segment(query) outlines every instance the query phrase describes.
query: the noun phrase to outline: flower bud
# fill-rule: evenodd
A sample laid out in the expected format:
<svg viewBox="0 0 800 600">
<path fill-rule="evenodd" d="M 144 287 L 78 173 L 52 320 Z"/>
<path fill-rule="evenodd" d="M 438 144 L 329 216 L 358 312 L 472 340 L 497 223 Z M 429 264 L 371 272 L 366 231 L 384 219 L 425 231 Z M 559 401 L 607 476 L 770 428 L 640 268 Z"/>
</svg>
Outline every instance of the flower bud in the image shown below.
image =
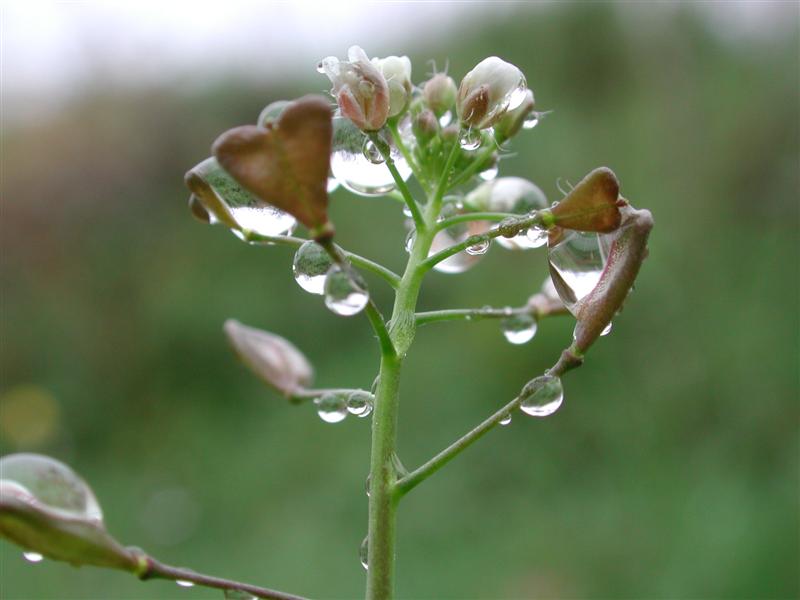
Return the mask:
<svg viewBox="0 0 800 600">
<path fill-rule="evenodd" d="M 458 125 L 449 125 L 443 128 L 441 132 L 441 137 L 444 142 L 451 143 L 457 141 L 459 136 L 460 131 Z"/>
<path fill-rule="evenodd" d="M 507 110 L 494 126 L 494 130 L 495 138 L 498 144 L 502 143 L 517 134 L 524 124 L 531 116 L 534 111 L 534 96 L 532 90 L 528 89 L 525 93 L 525 97 L 519 106 L 511 110 Z"/>
<path fill-rule="evenodd" d="M 382 74 L 387 83 L 389 94 L 389 117 L 394 117 L 405 111 L 411 98 L 412 87 L 411 76 L 411 60 L 406 56 L 399 57 L 395 56 L 390 56 L 385 58 L 373 58 L 371 62 Z"/>
<path fill-rule="evenodd" d="M 335 57 L 327 57 L 321 61 L 319 69 L 328 76 L 333 85 L 331 92 L 336 99 L 342 114 L 353 121 L 363 131 L 377 131 L 384 125 L 389 114 L 390 104 L 389 89 L 386 80 L 380 70 L 370 62 L 362 48 L 353 45 L 348 52 L 348 61 L 340 61 Z"/>
<path fill-rule="evenodd" d="M 620 206 L 626 203 L 619 197 L 619 183 L 615 174 L 605 166 L 592 171 L 577 184 L 564 199 L 552 208 L 552 215 L 554 219 L 554 224 L 562 228 L 590 232 L 609 232 L 618 228 L 621 220 Z"/>
<path fill-rule="evenodd" d="M 439 124 L 433 112 L 426 109 L 421 112 L 414 120 L 412 124 L 413 133 L 421 146 L 425 146 L 437 133 L 439 129 Z"/>
<path fill-rule="evenodd" d="M 484 129 L 492 126 L 502 117 L 506 110 L 515 108 L 524 101 L 526 86 L 524 75 L 517 67 L 493 56 L 483 60 L 464 77 L 459 87 L 456 105 L 458 114 L 463 124 L 471 128 Z"/>
<path fill-rule="evenodd" d="M 423 90 L 423 95 L 426 105 L 438 116 L 440 116 L 452 108 L 456 100 L 457 90 L 454 80 L 450 77 L 443 73 L 438 73 L 425 83 Z"/>
</svg>

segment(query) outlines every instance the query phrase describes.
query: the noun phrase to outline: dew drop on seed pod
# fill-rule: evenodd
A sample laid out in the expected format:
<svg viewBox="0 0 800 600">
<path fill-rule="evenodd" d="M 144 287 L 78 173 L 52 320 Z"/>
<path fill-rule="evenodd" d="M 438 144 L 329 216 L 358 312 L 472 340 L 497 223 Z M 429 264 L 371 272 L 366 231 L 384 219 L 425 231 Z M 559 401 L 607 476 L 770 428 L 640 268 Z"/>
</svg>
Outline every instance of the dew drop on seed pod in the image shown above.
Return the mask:
<svg viewBox="0 0 800 600">
<path fill-rule="evenodd" d="M 470 129 L 462 134 L 459 140 L 459 143 L 462 150 L 471 151 L 478 149 L 481 145 L 482 141 L 482 137 L 480 131 Z"/>
<path fill-rule="evenodd" d="M 509 343 L 517 345 L 524 344 L 530 341 L 534 336 L 537 330 L 537 321 L 530 315 L 522 314 L 520 315 L 512 315 L 502 320 L 501 327 L 504 336 Z"/>
<path fill-rule="evenodd" d="M 335 264 L 330 270 L 325 280 L 324 291 L 326 307 L 334 313 L 341 316 L 352 316 L 362 311 L 366 306 L 369 300 L 369 296 L 366 286 L 362 280 L 357 281 L 353 278 L 358 276 L 354 273 L 352 275 Z"/>
<path fill-rule="evenodd" d="M 35 552 L 23 552 L 23 558 L 27 561 L 32 563 L 36 563 L 41 562 L 44 558 L 42 554 Z"/>
<path fill-rule="evenodd" d="M 528 229 L 524 234 L 527 241 L 527 246 L 531 248 L 538 248 L 544 246 L 548 240 L 548 230 L 539 227 L 533 226 Z"/>
<path fill-rule="evenodd" d="M 501 426 L 506 426 L 510 424 L 512 420 L 512 417 L 510 413 L 500 419 L 498 422 Z"/>
<path fill-rule="evenodd" d="M 497 176 L 499 172 L 499 168 L 497 166 L 493 166 L 479 173 L 479 177 L 484 181 L 489 181 L 494 180 Z"/>
<path fill-rule="evenodd" d="M 490 240 L 486 240 L 473 245 L 466 248 L 466 252 L 472 256 L 481 255 L 485 254 L 488 250 L 490 246 Z"/>
<path fill-rule="evenodd" d="M 257 597 L 249 593 L 242 590 L 236 589 L 228 589 L 224 590 L 224 600 L 257 600 Z"/>
<path fill-rule="evenodd" d="M 614 239 L 614 234 L 604 234 L 581 232 L 569 230 L 561 230 L 549 240 L 548 255 L 552 279 L 559 296 L 567 308 L 574 314 L 577 303 L 585 297 L 597 286 L 607 262 Z"/>
<path fill-rule="evenodd" d="M 368 537 L 365 537 L 360 546 L 359 551 L 359 559 L 362 566 L 366 570 L 368 570 Z"/>
<path fill-rule="evenodd" d="M 343 421 L 346 417 L 348 413 L 346 399 L 344 395 L 340 393 L 326 393 L 314 400 L 315 407 L 320 418 L 327 423 L 337 423 Z"/>
<path fill-rule="evenodd" d="M 100 523 L 102 519 L 102 512 L 94 494 L 85 481 L 81 478 L 68 466 L 52 458 L 36 454 L 19 453 L 5 456 L 0 461 L 0 490 L 5 494 L 12 495 L 64 517 Z"/>
<path fill-rule="evenodd" d="M 551 415 L 559 409 L 563 402 L 563 387 L 560 378 L 552 375 L 545 375 L 535 379 L 530 382 L 523 388 L 520 409 L 527 414 L 536 417 L 543 417 Z"/>
<path fill-rule="evenodd" d="M 176 580 L 176 583 L 178 586 L 187 588 L 194 587 L 195 584 L 193 582 L 185 580 Z"/>
<path fill-rule="evenodd" d="M 322 246 L 310 240 L 303 243 L 295 254 L 293 262 L 293 273 L 295 281 L 307 292 L 320 295 L 324 294 L 325 279 L 332 265 L 331 258 Z"/>
<path fill-rule="evenodd" d="M 372 394 L 362 390 L 357 390 L 352 392 L 351 392 L 346 401 L 346 408 L 349 413 L 362 418 L 367 416 L 372 412 L 374 401 Z"/>
<path fill-rule="evenodd" d="M 362 149 L 362 153 L 369 162 L 376 165 L 383 164 L 385 160 L 376 144 L 371 139 L 365 139 Z"/>
</svg>

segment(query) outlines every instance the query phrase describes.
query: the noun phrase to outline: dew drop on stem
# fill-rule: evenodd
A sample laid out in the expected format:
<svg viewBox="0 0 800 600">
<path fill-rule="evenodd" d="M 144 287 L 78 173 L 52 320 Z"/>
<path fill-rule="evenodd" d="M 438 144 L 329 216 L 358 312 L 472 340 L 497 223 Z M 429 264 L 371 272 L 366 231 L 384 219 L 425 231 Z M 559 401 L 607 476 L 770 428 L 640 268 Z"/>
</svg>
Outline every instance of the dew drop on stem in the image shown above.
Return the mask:
<svg viewBox="0 0 800 600">
<path fill-rule="evenodd" d="M 520 409 L 526 414 L 537 417 L 543 417 L 548 416 L 556 412 L 561 406 L 563 402 L 563 386 L 560 378 L 552 375 L 544 375 L 533 380 L 524 387 L 521 394 L 522 400 L 520 404 Z"/>
</svg>

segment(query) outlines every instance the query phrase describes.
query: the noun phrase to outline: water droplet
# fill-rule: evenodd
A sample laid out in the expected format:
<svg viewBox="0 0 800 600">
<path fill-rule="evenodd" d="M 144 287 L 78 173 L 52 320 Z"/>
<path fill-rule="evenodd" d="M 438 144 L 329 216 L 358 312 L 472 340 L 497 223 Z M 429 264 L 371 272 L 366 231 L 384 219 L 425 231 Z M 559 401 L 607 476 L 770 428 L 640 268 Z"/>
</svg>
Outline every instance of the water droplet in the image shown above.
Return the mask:
<svg viewBox="0 0 800 600">
<path fill-rule="evenodd" d="M 509 412 L 499 420 L 498 423 L 502 426 L 506 426 L 510 424 L 512 420 L 512 416 Z"/>
<path fill-rule="evenodd" d="M 330 270 L 325 280 L 324 290 L 326 306 L 334 313 L 341 316 L 352 316 L 362 311 L 366 306 L 369 300 L 369 295 L 365 284 L 355 272 L 349 273 L 338 266 L 334 265 Z"/>
<path fill-rule="evenodd" d="M 351 392 L 346 401 L 346 407 L 348 412 L 359 417 L 366 417 L 372 412 L 374 401 L 372 394 L 362 390 L 357 390 L 352 392 Z"/>
<path fill-rule="evenodd" d="M 29 562 L 34 563 L 41 562 L 44 558 L 42 554 L 35 552 L 23 552 L 23 558 Z"/>
<path fill-rule="evenodd" d="M 525 314 L 521 314 L 508 317 L 502 320 L 501 325 L 502 331 L 507 341 L 516 345 L 525 344 L 533 338 L 537 330 L 537 321 L 531 315 Z"/>
<path fill-rule="evenodd" d="M 550 236 L 548 254 L 552 279 L 559 296 L 569 310 L 575 314 L 577 304 L 595 288 L 605 268 L 614 238 L 614 234 L 602 234 L 581 232 L 569 230 L 561 230 L 556 235 Z"/>
<path fill-rule="evenodd" d="M 488 250 L 490 246 L 490 240 L 487 239 L 476 244 L 467 247 L 466 251 L 468 254 L 473 256 L 485 254 Z"/>
<path fill-rule="evenodd" d="M 412 251 L 413 247 L 416 237 L 416 230 L 412 230 L 408 232 L 405 240 L 404 245 L 406 252 L 410 253 Z"/>
<path fill-rule="evenodd" d="M 441 128 L 447 127 L 451 123 L 453 116 L 451 111 L 445 111 L 439 119 L 439 124 Z"/>
<path fill-rule="evenodd" d="M 510 91 L 506 97 L 506 110 L 513 110 L 520 106 L 526 97 L 527 91 L 527 86 L 525 78 L 521 77 L 516 88 Z"/>
<path fill-rule="evenodd" d="M 339 186 L 339 182 L 336 178 L 332 177 L 328 177 L 327 184 L 327 192 L 330 193 L 334 192 Z"/>
<path fill-rule="evenodd" d="M 521 394 L 522 398 L 520 409 L 527 414 L 532 416 L 541 417 L 549 416 L 558 410 L 563 402 L 563 389 L 560 377 L 549 375 L 544 375 L 529 382 L 523 389 Z"/>
<path fill-rule="evenodd" d="M 35 454 L 19 453 L 5 456 L 0 461 L 0 490 L 5 494 L 9 494 L 54 513 L 61 517 L 96 522 L 102 522 L 102 512 L 94 494 L 84 480 L 77 475 L 70 467 L 52 458 Z"/>
<path fill-rule="evenodd" d="M 608 324 L 603 330 L 600 334 L 600 336 L 605 336 L 609 334 L 612 330 L 613 323 L 609 322 Z"/>
<path fill-rule="evenodd" d="M 532 248 L 538 248 L 543 246 L 547 243 L 549 234 L 547 230 L 535 226 L 528 229 L 524 234 L 528 244 Z"/>
<path fill-rule="evenodd" d="M 403 205 L 402 212 L 405 217 L 409 219 L 413 217 L 413 215 L 410 209 L 407 205 Z"/>
<path fill-rule="evenodd" d="M 359 548 L 359 559 L 362 566 L 366 570 L 368 570 L 368 537 L 365 537 L 361 544 Z"/>
<path fill-rule="evenodd" d="M 234 589 L 228 589 L 224 590 L 224 600 L 257 600 L 257 597 L 249 593 L 242 590 Z"/>
<path fill-rule="evenodd" d="M 343 147 L 336 148 L 331 157 L 331 172 L 343 187 L 357 194 L 365 196 L 379 196 L 395 189 L 395 183 L 391 173 L 382 160 L 377 164 L 365 156 L 366 144 L 363 134 L 357 130 L 351 131 L 355 127 L 351 124 L 337 124 L 337 120 L 350 120 L 343 117 L 334 117 L 335 127 L 347 131 L 346 136 L 360 136 Z M 398 172 L 403 180 L 407 180 L 411 175 L 411 168 L 397 148 L 387 140 L 390 146 L 390 155 Z"/>
<path fill-rule="evenodd" d="M 343 421 L 346 417 L 348 413 L 347 406 L 347 399 L 344 394 L 331 392 L 324 394 L 314 400 L 318 415 L 324 421 L 328 423 L 337 423 Z"/>
<path fill-rule="evenodd" d="M 323 62 L 321 61 L 317 64 L 316 68 L 317 72 L 323 74 L 325 73 L 325 66 Z"/>
<path fill-rule="evenodd" d="M 193 582 L 185 580 L 175 580 L 176 584 L 181 587 L 187 588 L 194 587 L 195 584 Z"/>
<path fill-rule="evenodd" d="M 368 473 L 365 483 L 365 488 L 367 497 L 371 496 L 370 495 L 370 488 L 371 478 L 369 474 Z"/>
<path fill-rule="evenodd" d="M 242 230 L 266 236 L 290 235 L 294 230 L 297 222 L 293 216 L 272 206 L 263 205 L 261 206 L 249 206 L 231 207 L 230 212 L 236 222 Z M 238 237 L 243 238 L 242 232 L 233 230 Z"/>
<path fill-rule="evenodd" d="M 325 280 L 328 272 L 333 264 L 329 255 L 321 245 L 310 240 L 303 243 L 295 254 L 293 264 L 293 273 L 295 281 L 307 292 L 320 295 L 324 294 Z"/>
<path fill-rule="evenodd" d="M 523 129 L 529 130 L 535 128 L 539 124 L 540 120 L 538 112 L 533 112 L 524 120 L 522 125 Z"/>
<path fill-rule="evenodd" d="M 462 134 L 459 140 L 459 143 L 462 150 L 471 151 L 478 149 L 481 145 L 482 141 L 481 131 L 469 129 Z"/>
<path fill-rule="evenodd" d="M 365 139 L 362 149 L 362 152 L 367 160 L 371 163 L 376 165 L 383 164 L 385 160 L 376 144 L 371 139 Z"/>
<path fill-rule="evenodd" d="M 484 181 L 489 181 L 494 180 L 497 176 L 499 172 L 499 168 L 495 165 L 481 172 L 478 176 Z"/>
</svg>

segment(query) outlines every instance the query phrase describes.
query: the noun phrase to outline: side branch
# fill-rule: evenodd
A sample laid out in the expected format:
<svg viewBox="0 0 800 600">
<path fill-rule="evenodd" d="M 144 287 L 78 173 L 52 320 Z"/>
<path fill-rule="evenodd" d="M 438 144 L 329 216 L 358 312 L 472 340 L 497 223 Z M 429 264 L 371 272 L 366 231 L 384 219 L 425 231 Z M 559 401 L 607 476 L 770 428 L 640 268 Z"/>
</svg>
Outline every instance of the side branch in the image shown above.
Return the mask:
<svg viewBox="0 0 800 600">
<path fill-rule="evenodd" d="M 148 556 L 141 559 L 146 562 L 146 568 L 140 576 L 141 580 L 160 579 L 189 582 L 196 585 L 223 590 L 240 591 L 250 594 L 258 598 L 270 600 L 304 600 L 302 597 L 270 589 L 226 579 L 200 574 L 192 570 L 166 565 Z"/>
<path fill-rule="evenodd" d="M 500 319 L 514 316 L 529 315 L 538 320 L 549 316 L 564 315 L 569 313 L 563 303 L 546 300 L 538 301 L 541 294 L 534 295 L 526 306 L 514 308 L 509 307 L 503 308 L 494 308 L 488 307 L 473 309 L 451 309 L 421 312 L 415 314 L 417 326 L 437 322 L 462 320 L 469 321 L 476 321 L 490 319 Z"/>
</svg>

